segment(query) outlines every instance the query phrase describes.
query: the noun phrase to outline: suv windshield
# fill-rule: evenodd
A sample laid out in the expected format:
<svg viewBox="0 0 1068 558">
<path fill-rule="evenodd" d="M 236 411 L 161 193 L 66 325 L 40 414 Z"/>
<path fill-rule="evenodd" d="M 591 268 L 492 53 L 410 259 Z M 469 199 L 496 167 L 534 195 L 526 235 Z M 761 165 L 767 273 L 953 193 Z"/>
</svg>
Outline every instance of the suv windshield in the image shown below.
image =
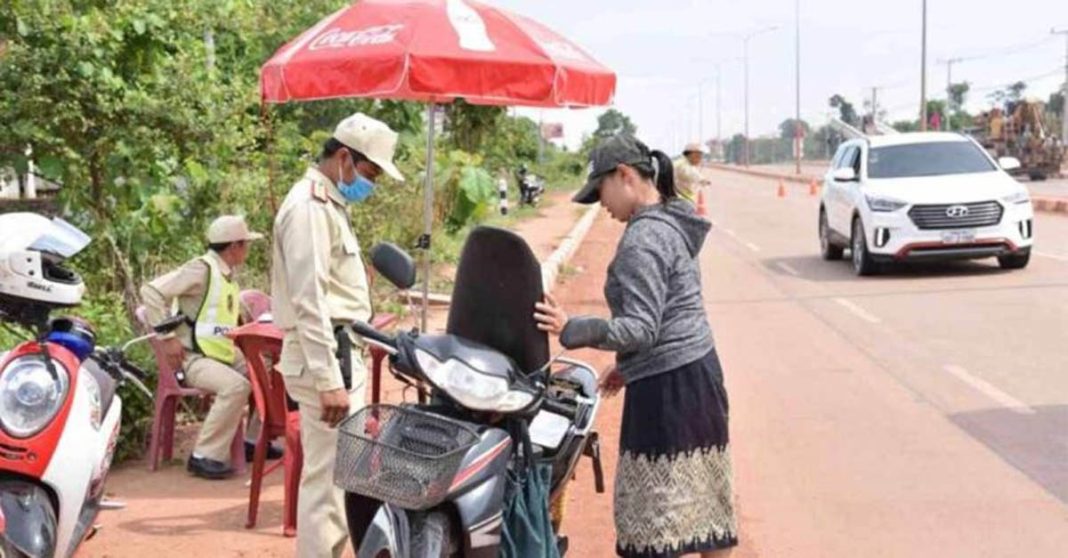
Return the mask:
<svg viewBox="0 0 1068 558">
<path fill-rule="evenodd" d="M 996 170 L 986 156 L 972 142 L 957 141 L 949 142 L 909 144 L 874 148 L 869 151 L 868 172 L 869 178 L 898 178 L 988 172 Z"/>
</svg>

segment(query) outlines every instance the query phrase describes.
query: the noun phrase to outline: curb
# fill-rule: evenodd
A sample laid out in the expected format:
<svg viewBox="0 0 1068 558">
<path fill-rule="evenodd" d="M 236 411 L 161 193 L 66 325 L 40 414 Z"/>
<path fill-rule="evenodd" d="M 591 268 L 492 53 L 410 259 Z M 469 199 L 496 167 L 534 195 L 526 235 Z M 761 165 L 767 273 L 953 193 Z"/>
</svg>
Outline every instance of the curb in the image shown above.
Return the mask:
<svg viewBox="0 0 1068 558">
<path fill-rule="evenodd" d="M 1032 203 L 1035 211 L 1053 213 L 1068 214 L 1068 198 L 1036 197 L 1032 197 Z"/>
<path fill-rule="evenodd" d="M 742 168 L 731 165 L 713 163 L 706 166 L 714 169 L 772 179 L 806 185 L 810 184 L 814 180 L 819 180 L 819 178 L 814 176 L 790 174 L 786 174 Z"/>
<path fill-rule="evenodd" d="M 571 258 L 581 245 L 592 226 L 601 209 L 599 204 L 590 207 L 565 237 L 554 251 L 542 264 L 542 272 L 543 288 L 546 293 L 551 293 L 559 277 L 560 270 Z"/>
<path fill-rule="evenodd" d="M 735 166 L 712 163 L 707 165 L 709 168 L 753 176 L 807 185 L 814 180 L 820 180 L 816 177 L 801 175 L 786 175 L 779 173 L 741 168 Z M 1038 212 L 1068 214 L 1068 198 L 1031 196 L 1034 210 Z"/>
</svg>

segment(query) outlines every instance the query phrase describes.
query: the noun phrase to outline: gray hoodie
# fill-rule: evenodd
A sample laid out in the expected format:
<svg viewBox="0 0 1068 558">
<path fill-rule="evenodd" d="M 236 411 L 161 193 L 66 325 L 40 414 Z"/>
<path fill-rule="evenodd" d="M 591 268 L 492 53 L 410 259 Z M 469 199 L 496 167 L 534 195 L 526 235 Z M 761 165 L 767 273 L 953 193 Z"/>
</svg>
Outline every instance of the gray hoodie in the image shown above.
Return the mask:
<svg viewBox="0 0 1068 558">
<path fill-rule="evenodd" d="M 714 348 L 713 337 L 704 309 L 698 255 L 712 224 L 696 215 L 693 205 L 683 200 L 673 200 L 665 204 L 657 204 L 641 209 L 629 222 L 608 272 L 605 295 L 612 314 L 607 339 L 599 348 L 617 352 L 617 366 L 628 383 L 667 372 L 696 361 Z"/>
</svg>

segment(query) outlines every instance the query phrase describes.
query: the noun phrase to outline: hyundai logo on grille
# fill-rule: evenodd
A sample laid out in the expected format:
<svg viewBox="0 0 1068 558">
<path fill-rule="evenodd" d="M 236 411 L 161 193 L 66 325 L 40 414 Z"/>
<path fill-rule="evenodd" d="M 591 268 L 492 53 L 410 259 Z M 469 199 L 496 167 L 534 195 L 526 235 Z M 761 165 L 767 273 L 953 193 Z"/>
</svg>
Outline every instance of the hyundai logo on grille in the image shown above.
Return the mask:
<svg viewBox="0 0 1068 558">
<path fill-rule="evenodd" d="M 963 218 L 968 216 L 970 211 L 968 207 L 961 205 L 955 205 L 946 209 L 946 216 L 950 218 L 958 219 Z"/>
</svg>

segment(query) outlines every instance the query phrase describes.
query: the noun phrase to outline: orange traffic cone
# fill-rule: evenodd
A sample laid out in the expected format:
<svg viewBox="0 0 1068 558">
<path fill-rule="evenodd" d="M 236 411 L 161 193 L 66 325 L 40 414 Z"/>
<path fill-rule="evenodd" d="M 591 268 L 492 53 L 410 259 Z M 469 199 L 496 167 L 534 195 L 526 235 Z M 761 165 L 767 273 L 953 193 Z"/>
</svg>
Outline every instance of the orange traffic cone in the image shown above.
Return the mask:
<svg viewBox="0 0 1068 558">
<path fill-rule="evenodd" d="M 816 180 L 814 178 L 810 183 L 810 190 L 809 192 L 810 196 L 814 196 L 818 195 L 819 191 L 819 186 Z"/>
<path fill-rule="evenodd" d="M 706 216 L 708 215 L 705 198 L 703 191 L 704 190 L 699 188 L 697 192 L 697 214 L 701 216 Z"/>
<path fill-rule="evenodd" d="M 784 184 L 784 183 L 780 178 L 778 186 L 777 195 L 780 198 L 785 198 L 786 196 L 786 190 Z"/>
</svg>

